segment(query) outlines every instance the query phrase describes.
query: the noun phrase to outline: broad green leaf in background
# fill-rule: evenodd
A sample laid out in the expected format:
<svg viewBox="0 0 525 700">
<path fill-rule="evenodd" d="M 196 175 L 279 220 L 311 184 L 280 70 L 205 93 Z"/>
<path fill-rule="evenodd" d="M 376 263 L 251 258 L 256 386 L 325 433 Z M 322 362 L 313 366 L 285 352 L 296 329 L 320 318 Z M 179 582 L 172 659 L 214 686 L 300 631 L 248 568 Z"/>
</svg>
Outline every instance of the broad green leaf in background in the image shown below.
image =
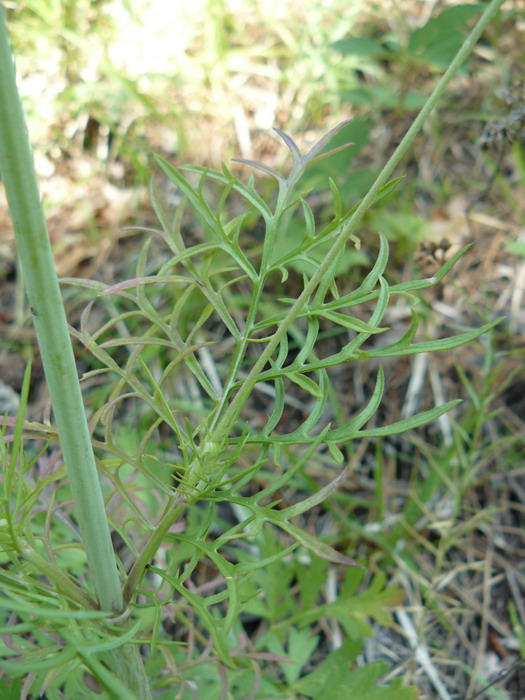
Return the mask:
<svg viewBox="0 0 525 700">
<path fill-rule="evenodd" d="M 377 57 L 383 55 L 387 50 L 382 44 L 375 40 L 368 37 L 361 37 L 348 37 L 335 42 L 330 46 L 341 53 L 371 57 Z"/>
<path fill-rule="evenodd" d="M 402 679 L 397 679 L 386 687 L 377 684 L 389 669 L 388 664 L 380 663 L 368 664 L 364 667 L 352 670 L 351 666 L 361 651 L 361 644 L 348 639 L 341 647 L 329 655 L 323 663 L 313 672 L 295 682 L 292 686 L 295 691 L 313 700 L 348 700 L 352 699 L 361 700 L 415 700 L 418 694 L 416 688 L 404 686 Z"/>
<path fill-rule="evenodd" d="M 465 28 L 468 21 L 479 14 L 484 6 L 480 4 L 463 4 L 444 9 L 438 16 L 430 20 L 422 27 L 412 33 L 408 43 L 408 50 L 415 57 L 428 63 L 432 63 L 441 68 L 446 68 L 463 43 L 465 36 Z"/>
<path fill-rule="evenodd" d="M 21 696 L 22 681 L 18 678 L 12 679 L 3 677 L 5 678 L 0 678 L 0 696 L 4 700 L 19 700 Z"/>
</svg>

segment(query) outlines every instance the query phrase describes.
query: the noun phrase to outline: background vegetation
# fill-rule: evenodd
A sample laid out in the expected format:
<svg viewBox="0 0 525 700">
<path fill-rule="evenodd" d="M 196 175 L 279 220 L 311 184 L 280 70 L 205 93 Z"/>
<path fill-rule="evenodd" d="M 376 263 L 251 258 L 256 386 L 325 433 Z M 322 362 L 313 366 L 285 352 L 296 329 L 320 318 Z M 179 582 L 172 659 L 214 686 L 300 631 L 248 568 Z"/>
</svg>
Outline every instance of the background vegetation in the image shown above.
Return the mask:
<svg viewBox="0 0 525 700">
<path fill-rule="evenodd" d="M 208 657 L 206 616 L 181 605 L 159 619 L 158 638 L 174 642 L 169 655 L 161 644 L 148 673 L 166 681 L 165 698 L 172 698 L 174 678 L 180 683 L 180 697 L 242 697 L 344 698 L 349 680 L 337 670 L 349 666 L 356 672 L 354 698 L 413 697 L 390 687 L 386 696 L 377 684 L 402 679 L 428 698 L 521 698 L 525 693 L 525 673 L 522 669 L 525 573 L 523 565 L 523 358 L 525 266 L 523 125 L 525 121 L 522 50 L 525 12 L 519 0 L 506 2 L 399 168 L 404 183 L 372 208 L 359 234 L 361 248 L 349 248 L 341 259 L 337 277 L 341 293 L 352 291 L 375 262 L 380 231 L 391 242 L 390 283 L 429 277 L 467 243 L 475 243 L 442 284 L 422 295 L 419 308 L 422 340 L 432 340 L 504 317 L 503 323 L 469 346 L 442 354 L 384 360 L 387 388 L 375 425 L 385 425 L 459 397 L 465 402 L 434 423 L 402 437 L 364 437 L 342 456 L 352 471 L 329 500 L 302 515 L 301 528 L 365 564 L 365 569 L 343 568 L 298 549 L 273 565 L 270 558 L 290 544 L 281 530 L 263 530 L 255 544 L 268 566 L 256 575 L 264 594 L 244 608 L 237 645 L 253 666 L 228 674 Z M 203 0 L 188 3 L 32 0 L 7 5 L 19 76 L 54 248 L 72 326 L 76 329 L 90 292 L 71 283 L 72 277 L 88 277 L 109 285 L 134 276 L 148 227 L 157 227 L 146 190 L 152 174 L 157 201 L 168 211 L 180 204 L 180 192 L 166 181 L 152 154 L 158 153 L 176 167 L 186 162 L 245 173 L 230 157 L 254 159 L 281 170 L 284 148 L 270 130 L 275 126 L 294 136 L 304 151 L 339 121 L 352 118 L 330 145 L 356 144 L 311 166 L 305 176 L 316 221 L 330 220 L 328 175 L 336 182 L 346 209 L 362 197 L 449 63 L 483 4 L 413 0 L 296 2 Z M 20 277 L 16 271 L 12 233 L 5 209 L 0 209 L 1 253 L 0 364 L 6 411 L 17 405 L 26 360 L 35 355 L 27 418 L 42 423 L 47 401 Z M 67 495 L 56 447 L 36 441 L 29 478 L 52 478 L 53 485 L 34 525 L 46 536 L 51 526 L 55 558 L 82 577 L 83 558 L 68 544 L 75 527 L 67 508 L 52 510 Z M 356 414 L 373 391 L 378 364 L 371 360 L 338 369 L 331 406 L 339 420 Z M 310 496 L 331 481 L 328 459 L 318 452 L 278 495 L 287 505 Z M 148 418 L 132 402 L 113 419 L 117 448 L 136 455 Z M 223 575 L 209 552 L 196 563 L 187 587 L 192 593 L 222 596 Z M 91 417 L 105 404 L 112 387 L 93 372 L 83 384 Z M 400 296 L 384 320 L 400 339 L 410 326 L 410 305 Z M 303 416 L 304 386 L 288 393 L 282 427 L 293 431 Z M 64 678 L 46 675 L 44 667 L 37 675 L 42 695 L 58 698 Z M 328 323 L 321 328 L 325 356 L 341 348 L 340 330 Z M 14 698 L 28 692 L 35 679 L 28 666 L 26 679 L 1 681 Z M 113 535 L 124 563 L 135 547 L 115 521 Z M 263 393 L 249 407 L 253 427 L 270 408 Z M 155 347 L 147 359 L 152 376 L 159 376 L 167 358 Z M 182 221 L 186 236 L 199 243 L 199 224 L 187 210 Z M 289 220 L 287 244 L 292 248 L 304 229 L 303 217 Z M 154 242 L 149 249 L 150 269 L 160 269 L 167 253 Z M 79 343 L 78 363 L 85 374 L 99 367 Z M 212 527 L 198 509 L 188 516 L 188 530 Z M 233 508 L 217 514 L 230 527 L 243 516 Z M 261 178 L 257 185 L 269 200 L 274 196 L 274 181 Z M 130 522 L 137 506 L 154 515 L 158 504 L 128 504 Z M 255 217 L 248 227 L 256 251 L 260 236 Z M 258 487 L 267 488 L 273 475 L 262 471 Z M 180 566 L 191 556 L 179 542 Z M 292 269 L 299 287 L 303 267 Z M 171 447 L 160 442 L 163 459 Z"/>
</svg>

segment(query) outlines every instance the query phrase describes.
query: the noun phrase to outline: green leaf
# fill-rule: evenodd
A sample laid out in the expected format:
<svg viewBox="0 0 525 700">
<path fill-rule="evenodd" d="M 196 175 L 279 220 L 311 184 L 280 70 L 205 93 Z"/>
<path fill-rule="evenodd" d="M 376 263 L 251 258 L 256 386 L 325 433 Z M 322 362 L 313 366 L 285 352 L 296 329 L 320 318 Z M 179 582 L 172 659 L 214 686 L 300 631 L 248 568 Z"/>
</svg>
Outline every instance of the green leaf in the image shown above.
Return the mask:
<svg viewBox="0 0 525 700">
<path fill-rule="evenodd" d="M 331 177 L 328 179 L 333 201 L 334 217 L 337 221 L 343 217 L 343 205 L 339 191 L 336 184 Z"/>
<path fill-rule="evenodd" d="M 75 658 L 77 652 L 73 647 L 68 646 L 57 649 L 55 648 L 41 660 L 37 660 L 35 656 L 31 657 L 27 660 L 14 662 L 11 658 L 9 661 L 0 660 L 0 668 L 7 670 L 11 676 L 19 676 L 40 671 L 47 671 L 69 663 Z"/>
<path fill-rule="evenodd" d="M 379 280 L 382 276 L 387 265 L 389 252 L 388 243 L 386 237 L 382 234 L 379 235 L 380 243 L 380 247 L 378 255 L 373 267 L 356 290 L 345 297 L 349 302 L 356 298 L 359 298 L 371 292 L 375 287 Z M 330 307 L 330 304 L 326 305 Z"/>
<path fill-rule="evenodd" d="M 349 585 L 348 592 L 345 585 L 336 601 L 322 606 L 323 614 L 331 616 L 339 620 L 345 627 L 348 634 L 352 634 L 355 629 L 355 620 L 361 620 L 365 622 L 370 617 L 383 626 L 388 626 L 393 623 L 388 609 L 400 605 L 405 598 L 405 592 L 396 585 L 384 588 L 385 575 L 381 573 L 376 575 L 367 589 L 358 594 L 348 593 L 352 590 L 353 578 L 349 576 Z"/>
<path fill-rule="evenodd" d="M 331 321 L 336 324 L 359 333 L 363 333 L 376 334 L 385 332 L 388 328 L 381 328 L 373 326 L 356 318 L 337 312 L 326 310 L 320 310 L 316 314 Z"/>
<path fill-rule="evenodd" d="M 342 589 L 336 601 L 305 610 L 293 617 L 294 622 L 301 625 L 310 625 L 323 617 L 331 617 L 337 619 L 343 626 L 347 635 L 353 639 L 361 639 L 371 636 L 373 632 L 370 622 L 371 618 L 384 626 L 388 626 L 392 624 L 391 614 L 388 608 L 398 606 L 404 599 L 405 593 L 396 585 L 384 588 L 385 578 L 384 574 L 377 574 L 368 588 L 361 593 L 355 593 L 356 587 L 361 583 L 363 570 L 348 569 Z"/>
<path fill-rule="evenodd" d="M 340 150 L 345 149 L 350 145 L 354 145 L 353 143 L 349 143 L 347 139 L 345 143 L 340 143 L 328 153 L 326 153 L 321 156 L 318 155 L 327 144 L 332 141 L 337 134 L 346 126 L 351 123 L 352 119 L 346 119 L 338 124 L 328 132 L 315 144 L 311 148 L 305 156 L 304 159 L 305 163 L 319 160 Z"/>
<path fill-rule="evenodd" d="M 332 149 L 319 155 L 312 159 L 311 162 L 317 162 L 333 155 L 355 145 L 353 142 L 348 142 Z"/>
<path fill-rule="evenodd" d="M 328 159 L 316 160 L 313 154 L 314 162 L 310 162 L 301 182 L 305 189 L 309 190 L 314 187 L 324 186 L 328 178 L 336 173 L 347 173 L 349 165 L 359 154 L 363 147 L 368 143 L 369 131 L 369 125 L 367 121 L 361 118 L 356 118 L 340 125 L 341 130 L 330 139 L 333 155 Z M 350 149 L 344 148 L 340 153 L 335 152 L 338 147 L 342 147 L 350 143 L 355 145 Z M 325 141 L 322 147 L 326 145 Z"/>
<path fill-rule="evenodd" d="M 326 684 L 332 681 L 332 688 L 336 691 L 347 681 L 351 673 L 350 666 L 357 658 L 362 650 L 362 640 L 349 640 L 344 641 L 342 646 L 327 656 L 320 666 L 314 671 L 293 684 L 293 689 L 299 694 L 303 694 L 315 699 L 320 700 L 321 695 L 318 695 Z"/>
<path fill-rule="evenodd" d="M 316 452 L 319 447 L 324 441 L 324 437 L 328 431 L 328 425 L 321 433 L 312 439 L 312 443 L 300 458 L 295 458 L 291 466 L 282 473 L 281 476 L 274 476 L 267 487 L 261 491 L 257 492 L 252 496 L 244 500 L 248 503 L 259 503 L 280 489 L 291 480 L 293 476 L 305 467 L 308 462 Z M 275 460 L 275 448 L 277 445 L 280 450 L 280 443 L 274 443 L 274 462 Z"/>
<path fill-rule="evenodd" d="M 206 201 L 199 191 L 192 186 L 188 180 L 169 163 L 158 155 L 155 155 L 155 159 L 169 180 L 175 184 L 187 198 L 193 208 L 202 218 L 210 228 L 214 231 L 219 229 L 217 218 L 213 213 Z M 206 174 L 206 170 L 200 174 L 203 178 Z"/>
<path fill-rule="evenodd" d="M 333 42 L 330 46 L 337 51 L 346 55 L 350 55 L 376 57 L 380 56 L 386 52 L 385 48 L 378 42 L 367 37 L 350 37 Z"/>
<path fill-rule="evenodd" d="M 246 186 L 234 177 L 234 183 L 232 189 L 238 192 L 260 212 L 268 226 L 272 224 L 272 213 L 264 199 L 257 193 L 253 187 Z M 183 165 L 180 169 L 190 172 L 201 173 L 205 172 L 207 177 L 228 186 L 233 178 L 231 174 L 225 175 L 214 170 L 200 166 Z"/>
<path fill-rule="evenodd" d="M 350 434 L 354 431 L 357 431 L 374 415 L 378 408 L 384 392 L 384 372 L 382 366 L 380 366 L 378 372 L 377 378 L 373 393 L 371 398 L 367 405 L 346 425 L 340 428 L 333 429 L 328 433 L 327 440 L 337 442 L 345 442 L 344 436 Z"/>
<path fill-rule="evenodd" d="M 348 566 L 363 567 L 360 563 L 351 558 L 344 555 L 337 551 L 329 545 L 323 542 L 317 538 L 296 526 L 288 522 L 284 522 L 277 520 L 273 522 L 289 534 L 298 542 L 317 556 L 331 562 Z"/>
<path fill-rule="evenodd" d="M 0 680 L 0 696 L 5 700 L 18 700 L 21 696 L 21 681 L 18 679 L 13 679 L 2 677 Z"/>
<path fill-rule="evenodd" d="M 353 671 L 351 666 L 361 651 L 364 636 L 358 633 L 354 639 L 348 638 L 341 647 L 327 657 L 316 670 L 292 684 L 293 690 L 297 693 L 316 700 L 347 700 L 352 697 L 361 700 L 415 700 L 417 694 L 416 689 L 403 686 L 402 680 L 398 679 L 388 686 L 378 684 L 388 669 L 384 664 L 370 664 Z M 360 572 L 349 570 L 347 574 L 348 585 L 344 584 L 340 597 L 336 602 L 308 610 L 293 619 L 299 623 L 313 622 L 326 615 L 334 617 L 351 629 L 371 632 L 371 628 L 365 623 L 365 618 L 370 617 L 380 620 L 382 624 L 388 624 L 390 620 L 384 606 L 394 606 L 399 604 L 404 594 L 397 586 L 383 588 L 385 577 L 377 574 L 368 590 L 353 596 L 353 585 Z"/>
<path fill-rule="evenodd" d="M 382 662 L 376 662 L 354 670 L 349 670 L 347 664 L 340 664 L 339 668 L 330 667 L 329 673 L 324 672 L 318 676 L 314 676 L 317 670 L 294 685 L 294 689 L 308 697 L 318 700 L 348 700 L 352 698 L 363 700 L 416 700 L 418 693 L 417 688 L 404 686 L 402 679 L 397 679 L 387 686 L 378 684 L 389 669 L 388 665 Z"/>
<path fill-rule="evenodd" d="M 289 685 L 293 684 L 298 678 L 303 668 L 309 660 L 317 647 L 319 642 L 319 636 L 312 636 L 311 630 L 307 628 L 300 630 L 293 626 L 289 631 L 287 655 L 294 663 L 281 663 L 280 666 Z"/>
<path fill-rule="evenodd" d="M 307 376 L 298 372 L 291 372 L 286 374 L 287 378 L 294 383 L 313 396 L 317 398 L 322 398 L 323 394 L 322 390 L 316 382 Z"/>
<path fill-rule="evenodd" d="M 293 163 L 293 168 L 298 168 L 303 162 L 303 158 L 297 146 L 291 137 L 280 129 L 274 127 L 273 129 L 281 138 L 285 143 L 292 155 Z"/>
<path fill-rule="evenodd" d="M 339 465 L 343 463 L 345 458 L 343 453 L 337 446 L 334 442 L 328 442 L 327 445 L 331 456 L 335 463 Z"/>
<path fill-rule="evenodd" d="M 340 648 L 330 654 L 316 670 L 291 685 L 296 694 L 317 700 L 338 700 L 347 700 L 351 697 L 359 697 L 342 693 L 351 673 L 350 666 L 362 651 L 362 641 L 346 640 Z M 325 694 L 329 688 L 333 692 L 330 696 Z"/>
<path fill-rule="evenodd" d="M 418 110 L 425 104 L 426 96 L 417 92 L 410 90 L 402 95 L 392 91 L 391 86 L 387 84 L 363 84 L 359 87 L 340 91 L 340 99 L 352 105 L 353 108 L 360 106 L 364 106 L 369 109 L 382 108 L 404 109 L 406 112 Z"/>
<path fill-rule="evenodd" d="M 237 157 L 232 159 L 234 162 L 238 162 L 247 165 L 267 174 L 273 177 L 279 181 L 285 182 L 285 178 L 272 168 L 267 166 L 262 163 L 253 160 L 242 158 Z"/>
<path fill-rule="evenodd" d="M 422 27 L 412 33 L 408 43 L 408 51 L 418 58 L 428 63 L 433 63 L 443 68 L 447 67 L 461 46 L 464 40 L 464 28 L 469 20 L 480 13 L 483 8 L 482 4 L 463 4 L 444 9 L 438 16 L 430 20 Z"/>
<path fill-rule="evenodd" d="M 237 575 L 251 572 L 263 569 L 284 559 L 289 554 L 295 550 L 300 545 L 296 542 L 286 548 L 282 549 L 270 556 L 262 558 L 258 558 L 254 561 L 240 563 L 234 566 L 234 570 Z"/>
<path fill-rule="evenodd" d="M 285 403 L 285 391 L 284 382 L 281 377 L 277 377 L 274 381 L 275 394 L 273 404 L 273 409 L 263 430 L 264 435 L 270 436 L 273 431 L 280 421 L 283 414 Z"/>
<path fill-rule="evenodd" d="M 66 600 L 63 601 L 64 607 L 60 608 L 53 608 L 48 605 L 44 607 L 27 601 L 20 596 L 10 593 L 9 597 L 0 597 L 0 605 L 1 609 L 25 613 L 39 617 L 43 620 L 74 620 L 101 619 L 108 616 L 106 612 L 94 610 L 78 610 L 66 607 Z M 34 599 L 46 600 L 51 602 L 51 599 L 45 599 L 40 596 L 33 596 Z"/>
<path fill-rule="evenodd" d="M 221 626 L 217 619 L 209 612 L 201 597 L 192 592 L 182 585 L 172 579 L 171 583 L 178 592 L 189 604 L 195 611 L 207 628 L 219 657 L 224 664 L 229 667 L 236 667 L 229 652 L 225 637 L 222 633 Z"/>
<path fill-rule="evenodd" d="M 461 403 L 461 400 L 454 400 L 404 420 L 399 421 L 383 427 L 358 431 L 358 437 L 382 437 L 392 435 L 400 434 L 435 420 L 449 411 L 457 405 Z"/>
<path fill-rule="evenodd" d="M 484 325 L 479 328 L 454 336 L 442 339 L 435 340 L 412 344 L 408 344 L 397 342 L 391 345 L 375 350 L 366 351 L 362 350 L 357 350 L 357 355 L 359 359 L 404 356 L 426 352 L 433 352 L 453 349 L 468 343 L 482 335 L 500 323 L 502 320 L 501 318 Z"/>
<path fill-rule="evenodd" d="M 305 219 L 306 229 L 306 239 L 312 239 L 315 235 L 315 220 L 314 215 L 308 203 L 303 198 L 299 198 L 301 203 Z"/>
<path fill-rule="evenodd" d="M 400 182 L 405 178 L 401 177 L 397 177 L 390 181 L 380 188 L 374 198 L 373 203 L 380 201 L 392 193 Z M 349 209 L 343 218 L 338 224 L 343 224 L 349 221 L 361 203 L 359 200 L 350 210 Z M 325 232 L 321 232 L 320 236 L 324 236 Z M 330 226 L 326 228 L 330 231 Z"/>
<path fill-rule="evenodd" d="M 330 494 L 336 490 L 347 477 L 350 470 L 346 467 L 336 478 L 316 493 L 309 497 L 279 512 L 279 516 L 284 519 L 288 520 L 298 515 L 303 513 L 324 501 Z"/>
<path fill-rule="evenodd" d="M 130 629 L 125 630 L 114 628 L 114 630 L 120 632 L 119 636 L 108 636 L 102 641 L 91 643 L 87 640 L 83 639 L 75 645 L 78 651 L 91 654 L 95 653 L 97 654 L 111 650 L 124 645 L 129 642 L 132 642 L 141 626 L 141 622 L 137 621 Z"/>
</svg>

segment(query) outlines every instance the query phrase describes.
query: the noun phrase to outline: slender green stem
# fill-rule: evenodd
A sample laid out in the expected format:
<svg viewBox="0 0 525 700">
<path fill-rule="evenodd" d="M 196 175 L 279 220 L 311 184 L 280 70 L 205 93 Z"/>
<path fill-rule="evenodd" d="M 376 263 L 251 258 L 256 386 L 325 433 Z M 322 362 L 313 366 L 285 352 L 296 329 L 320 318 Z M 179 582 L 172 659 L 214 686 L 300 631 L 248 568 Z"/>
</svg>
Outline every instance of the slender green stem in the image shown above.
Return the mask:
<svg viewBox="0 0 525 700">
<path fill-rule="evenodd" d="M 254 323 L 256 319 L 256 315 L 260 300 L 262 295 L 264 282 L 259 279 L 254 288 L 246 321 L 243 337 L 237 341 L 236 346 L 235 353 L 228 371 L 228 375 L 224 384 L 224 389 L 220 400 L 216 407 L 213 415 L 208 427 L 209 432 L 212 432 L 219 421 L 230 396 L 231 389 L 238 377 L 238 372 L 240 368 L 246 352 Z"/>
<path fill-rule="evenodd" d="M 178 494 L 168 501 L 168 503 L 161 519 L 151 534 L 142 550 L 133 565 L 129 573 L 123 589 L 124 601 L 129 602 L 132 597 L 136 587 L 140 581 L 147 566 L 151 562 L 169 529 L 178 518 L 186 507 L 186 503 L 182 502 L 182 497 Z"/>
<path fill-rule="evenodd" d="M 334 260 L 338 257 L 349 239 L 357 230 L 365 214 L 373 203 L 379 191 L 388 181 L 394 170 L 406 153 L 431 112 L 436 106 L 460 66 L 472 51 L 482 33 L 496 14 L 504 0 L 492 0 L 487 7 L 430 96 L 399 145 L 382 170 L 350 220 L 343 228 L 338 238 L 302 292 L 293 305 L 246 378 L 216 427 L 214 437 L 223 435 L 229 431 L 236 421 L 262 370 L 296 318 L 327 273 Z"/>
<path fill-rule="evenodd" d="M 62 451 L 75 503 L 75 510 L 98 602 L 102 609 L 118 613 L 122 612 L 124 604 L 108 523 L 80 388 L 76 366 L 45 219 L 33 166 L 33 159 L 23 111 L 17 89 L 13 56 L 9 45 L 4 4 L 0 3 L 0 165 L 16 239 L 16 243 L 58 431 Z M 128 675 L 122 679 L 133 691 L 140 689 L 140 698 L 151 698 L 142 661 L 137 653 L 117 650 L 115 656 L 123 655 L 117 666 Z"/>
</svg>

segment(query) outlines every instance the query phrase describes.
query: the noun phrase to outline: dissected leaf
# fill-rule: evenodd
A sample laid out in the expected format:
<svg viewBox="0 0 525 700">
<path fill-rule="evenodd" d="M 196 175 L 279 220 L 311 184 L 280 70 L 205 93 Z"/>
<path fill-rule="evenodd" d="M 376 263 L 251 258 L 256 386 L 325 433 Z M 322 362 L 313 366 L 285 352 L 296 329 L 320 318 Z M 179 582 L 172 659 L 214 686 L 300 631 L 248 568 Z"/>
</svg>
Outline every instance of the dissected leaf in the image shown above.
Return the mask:
<svg viewBox="0 0 525 700">
<path fill-rule="evenodd" d="M 315 700 L 349 700 L 353 699 L 366 700 L 416 700 L 418 694 L 416 688 L 404 686 L 402 680 L 398 679 L 386 686 L 381 686 L 380 681 L 389 669 L 388 665 L 382 662 L 368 664 L 361 668 L 353 669 L 353 665 L 356 659 L 361 652 L 362 641 L 346 640 L 340 648 L 328 655 L 321 665 L 312 672 L 292 684 L 293 690 L 300 695 Z"/>
<path fill-rule="evenodd" d="M 289 630 L 287 656 L 294 663 L 290 664 L 282 664 L 281 668 L 288 683 L 292 684 L 296 681 L 305 665 L 309 660 L 318 645 L 320 637 L 312 635 L 310 630 L 306 629 L 299 629 L 293 627 Z"/>
</svg>

